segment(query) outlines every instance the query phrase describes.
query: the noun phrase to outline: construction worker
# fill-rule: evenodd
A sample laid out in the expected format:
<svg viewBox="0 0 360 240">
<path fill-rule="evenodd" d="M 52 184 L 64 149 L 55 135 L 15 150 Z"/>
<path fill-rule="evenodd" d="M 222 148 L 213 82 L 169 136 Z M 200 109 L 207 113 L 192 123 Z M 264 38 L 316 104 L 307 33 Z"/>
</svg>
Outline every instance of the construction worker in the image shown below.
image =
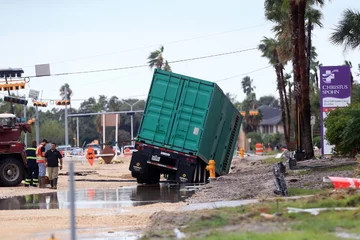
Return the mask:
<svg viewBox="0 0 360 240">
<path fill-rule="evenodd" d="M 27 166 L 28 164 L 27 174 L 25 180 L 25 186 L 28 187 L 31 185 L 34 187 L 37 187 L 38 183 L 39 168 L 37 163 L 36 152 L 37 148 L 37 144 L 35 140 L 33 140 L 32 143 L 31 147 L 28 147 L 26 150 Z"/>
<path fill-rule="evenodd" d="M 58 171 L 62 169 L 62 156 L 60 152 L 56 149 L 56 143 L 51 143 L 51 147 L 50 150 L 47 151 L 45 155 L 45 167 L 47 167 L 48 171 L 49 178 L 51 186 L 51 189 L 57 189 Z M 59 163 L 60 160 L 60 165 Z"/>
<path fill-rule="evenodd" d="M 45 139 L 44 138 L 38 147 L 37 146 L 36 157 L 38 159 L 36 159 L 39 169 L 39 187 L 41 188 L 45 188 L 45 177 L 46 173 L 45 160 L 45 145 L 49 142 Z"/>
</svg>

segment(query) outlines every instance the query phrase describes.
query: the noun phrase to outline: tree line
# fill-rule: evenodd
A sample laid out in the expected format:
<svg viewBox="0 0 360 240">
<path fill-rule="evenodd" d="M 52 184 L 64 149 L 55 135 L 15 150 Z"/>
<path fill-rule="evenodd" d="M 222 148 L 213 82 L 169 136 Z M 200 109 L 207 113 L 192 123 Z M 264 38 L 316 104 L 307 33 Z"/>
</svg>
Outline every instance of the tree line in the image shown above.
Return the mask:
<svg viewBox="0 0 360 240">
<path fill-rule="evenodd" d="M 319 73 L 318 69 L 321 65 L 317 59 L 316 49 L 313 45 L 312 40 L 312 35 L 315 27 L 321 28 L 323 15 L 321 9 L 324 5 L 326 1 L 322 0 L 264 0 L 264 13 L 267 20 L 271 21 L 274 25 L 272 29 L 274 33 L 274 37 L 264 37 L 261 41 L 258 47 L 261 52 L 263 57 L 267 58 L 274 69 L 277 81 L 277 90 L 279 94 L 280 105 L 282 113 L 282 121 L 284 126 L 286 143 L 290 143 L 292 139 L 297 139 L 299 133 L 292 126 L 296 119 L 300 116 L 301 134 L 301 140 L 308 159 L 314 157 L 313 144 L 312 140 L 310 119 L 312 114 L 319 117 Z M 329 38 L 329 41 L 336 45 L 343 45 L 345 49 L 356 50 L 360 45 L 360 14 L 357 10 L 346 9 L 343 14 L 341 19 Z M 292 64 L 292 73 L 284 73 L 285 66 L 289 63 Z M 345 62 L 346 65 L 352 65 L 348 62 Z M 356 91 L 355 87 L 352 91 Z"/>
</svg>

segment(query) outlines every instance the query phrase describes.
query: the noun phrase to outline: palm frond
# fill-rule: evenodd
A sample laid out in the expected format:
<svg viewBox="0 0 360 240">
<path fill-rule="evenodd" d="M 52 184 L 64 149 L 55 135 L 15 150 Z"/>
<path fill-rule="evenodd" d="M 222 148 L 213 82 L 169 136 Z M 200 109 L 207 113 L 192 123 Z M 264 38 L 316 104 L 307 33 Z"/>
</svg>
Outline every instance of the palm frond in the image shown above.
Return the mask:
<svg viewBox="0 0 360 240">
<path fill-rule="evenodd" d="M 330 42 L 334 44 L 335 45 L 343 45 L 344 47 L 344 51 L 348 49 L 348 48 L 355 49 L 359 47 L 360 47 L 360 12 L 356 10 L 346 9 L 343 13 L 342 18 L 336 26 L 332 33 L 330 37 Z"/>
</svg>

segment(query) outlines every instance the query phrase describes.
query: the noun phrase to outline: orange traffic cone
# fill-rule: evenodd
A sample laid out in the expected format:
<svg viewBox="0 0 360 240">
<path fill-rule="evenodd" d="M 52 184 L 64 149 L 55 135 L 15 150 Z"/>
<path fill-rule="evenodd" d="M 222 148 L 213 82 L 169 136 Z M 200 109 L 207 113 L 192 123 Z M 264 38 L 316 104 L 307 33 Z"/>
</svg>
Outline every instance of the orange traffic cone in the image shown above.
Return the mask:
<svg viewBox="0 0 360 240">
<path fill-rule="evenodd" d="M 131 152 L 129 148 L 126 148 L 125 151 L 125 157 L 130 157 L 131 156 Z"/>
</svg>

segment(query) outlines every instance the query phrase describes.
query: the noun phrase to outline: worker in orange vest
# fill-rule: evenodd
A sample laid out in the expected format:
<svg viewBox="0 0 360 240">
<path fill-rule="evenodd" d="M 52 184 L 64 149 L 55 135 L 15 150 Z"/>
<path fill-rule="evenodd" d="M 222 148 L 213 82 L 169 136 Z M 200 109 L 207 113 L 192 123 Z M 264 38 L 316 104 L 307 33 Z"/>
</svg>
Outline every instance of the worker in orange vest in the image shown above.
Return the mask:
<svg viewBox="0 0 360 240">
<path fill-rule="evenodd" d="M 45 160 L 45 145 L 49 142 L 45 139 L 44 138 L 38 147 L 37 146 L 36 156 L 36 160 L 39 167 L 39 187 L 41 188 L 45 188 L 45 177 L 46 173 Z"/>
</svg>

